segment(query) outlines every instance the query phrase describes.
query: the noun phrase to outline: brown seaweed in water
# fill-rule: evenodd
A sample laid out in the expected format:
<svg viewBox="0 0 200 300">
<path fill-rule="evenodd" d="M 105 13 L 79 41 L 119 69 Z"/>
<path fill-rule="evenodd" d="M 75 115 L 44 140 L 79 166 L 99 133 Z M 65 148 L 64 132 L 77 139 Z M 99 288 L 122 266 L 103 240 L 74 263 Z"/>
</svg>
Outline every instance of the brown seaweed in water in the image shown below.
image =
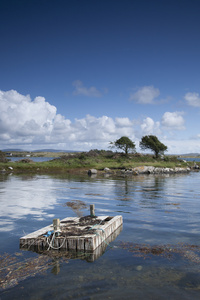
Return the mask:
<svg viewBox="0 0 200 300">
<path fill-rule="evenodd" d="M 153 256 L 164 257 L 169 259 L 173 259 L 177 254 L 183 257 L 183 259 L 186 259 L 194 263 L 200 263 L 200 246 L 181 243 L 176 245 L 157 245 L 139 244 L 128 242 L 120 242 L 120 246 L 119 247 L 132 253 L 136 257 L 141 257 L 145 259 Z"/>
<path fill-rule="evenodd" d="M 73 201 L 69 201 L 63 204 L 64 207 L 68 207 L 72 209 L 77 215 L 77 216 L 81 217 L 83 214 L 82 210 L 87 209 L 87 206 L 83 201 L 79 200 L 71 200 Z"/>
</svg>

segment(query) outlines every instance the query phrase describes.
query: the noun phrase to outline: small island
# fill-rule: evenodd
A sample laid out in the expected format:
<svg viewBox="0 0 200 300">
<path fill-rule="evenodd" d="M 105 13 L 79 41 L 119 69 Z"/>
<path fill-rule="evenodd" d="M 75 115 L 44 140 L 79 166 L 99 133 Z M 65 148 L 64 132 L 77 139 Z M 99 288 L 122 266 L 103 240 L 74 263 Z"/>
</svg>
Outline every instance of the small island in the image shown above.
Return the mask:
<svg viewBox="0 0 200 300">
<path fill-rule="evenodd" d="M 54 152 L 50 153 L 37 153 L 38 157 L 46 156 L 50 158 L 50 160 L 42 162 L 37 162 L 33 161 L 34 155 L 26 156 L 24 152 L 18 152 L 17 155 L 20 159 L 16 161 L 10 161 L 4 152 L 0 152 L 1 157 L 0 160 L 0 173 L 10 173 L 19 174 L 23 173 L 44 174 L 56 174 L 63 173 L 78 174 L 115 175 L 126 176 L 144 174 L 154 174 L 169 173 L 186 172 L 199 170 L 200 163 L 189 162 L 176 156 L 171 155 L 155 157 L 154 155 L 137 153 L 130 153 L 126 155 L 123 153 L 101 150 L 91 150 L 87 152 L 73 153 L 68 152 L 64 153 L 60 153 Z"/>
<path fill-rule="evenodd" d="M 127 137 L 123 136 L 110 144 L 111 149 L 115 148 L 123 152 L 118 152 L 111 150 L 100 150 L 96 149 L 85 152 L 59 152 L 37 151 L 33 152 L 23 151 L 14 151 L 11 153 L 0 151 L 0 171 L 3 173 L 11 172 L 18 173 L 31 173 L 42 174 L 61 173 L 82 174 L 95 175 L 100 174 L 126 176 L 144 174 L 155 174 L 184 173 L 193 170 L 199 170 L 200 167 L 198 163 L 190 161 L 190 162 L 173 155 L 164 155 L 164 152 L 167 151 L 167 146 L 160 142 L 156 136 L 152 135 L 143 136 L 140 142 L 140 148 L 143 150 L 149 150 L 153 152 L 153 154 L 149 154 L 137 153 L 135 143 Z M 52 158 L 47 161 L 41 162 L 37 162 L 32 159 L 35 157 L 47 157 Z M 14 162 L 9 159 L 10 156 L 20 157 L 18 158 L 20 159 Z"/>
</svg>

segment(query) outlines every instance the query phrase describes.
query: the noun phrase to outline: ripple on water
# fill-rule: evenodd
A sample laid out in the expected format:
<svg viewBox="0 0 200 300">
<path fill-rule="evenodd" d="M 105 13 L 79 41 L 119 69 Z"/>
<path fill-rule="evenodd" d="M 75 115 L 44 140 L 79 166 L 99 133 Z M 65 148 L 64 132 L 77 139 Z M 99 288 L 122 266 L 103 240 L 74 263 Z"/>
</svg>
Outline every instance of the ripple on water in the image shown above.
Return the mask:
<svg viewBox="0 0 200 300">
<path fill-rule="evenodd" d="M 104 254 L 92 264 L 80 259 L 63 262 L 58 258 L 59 266 L 53 266 L 44 275 L 40 274 L 23 281 L 3 294 L 4 299 L 26 299 L 28 294 L 33 298 L 49 299 L 49 287 L 51 287 L 51 297 L 73 299 L 83 299 L 90 298 L 99 299 L 106 298 L 117 299 L 130 298 L 133 294 L 135 299 L 148 299 L 149 295 L 154 299 L 188 299 L 188 293 L 192 293 L 193 299 L 197 299 L 200 284 L 199 279 L 199 252 L 195 249 L 187 249 L 182 247 L 182 252 L 169 252 L 170 247 L 178 249 L 178 245 L 184 244 L 200 247 L 200 202 L 199 185 L 200 173 L 164 177 L 152 176 L 139 176 L 128 179 L 94 179 L 66 177 L 60 178 L 52 176 L 14 176 L 0 179 L 1 208 L 0 213 L 0 235 L 4 242 L 0 246 L 0 253 L 9 252 L 12 256 L 19 248 L 19 237 L 51 223 L 53 218 L 75 217 L 79 214 L 89 214 L 89 204 L 95 204 L 96 215 L 112 215 L 121 214 L 123 218 L 123 230 L 111 245 L 117 248 L 108 247 Z M 23 252 L 24 257 L 35 257 L 39 254 L 28 252 Z M 129 246 L 125 249 L 119 245 L 119 241 Z M 171 253 L 171 259 L 165 256 Z M 135 245 L 140 245 L 140 252 L 138 249 Z M 161 248 L 165 246 L 164 254 Z M 55 275 L 56 267 L 59 272 Z"/>
</svg>

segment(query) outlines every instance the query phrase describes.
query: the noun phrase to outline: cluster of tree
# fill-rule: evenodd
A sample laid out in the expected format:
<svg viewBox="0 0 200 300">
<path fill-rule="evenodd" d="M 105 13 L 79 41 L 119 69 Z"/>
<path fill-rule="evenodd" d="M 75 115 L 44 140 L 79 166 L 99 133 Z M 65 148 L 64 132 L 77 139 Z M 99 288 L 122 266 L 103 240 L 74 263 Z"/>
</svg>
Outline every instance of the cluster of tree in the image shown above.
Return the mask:
<svg viewBox="0 0 200 300">
<path fill-rule="evenodd" d="M 10 161 L 6 158 L 6 153 L 2 151 L 0 151 L 0 162 L 4 162 L 3 163 Z"/>
<path fill-rule="evenodd" d="M 147 136 L 143 136 L 141 140 L 139 145 L 142 150 L 152 150 L 157 159 L 160 154 L 164 154 L 165 151 L 167 151 L 167 146 L 160 142 L 156 136 L 152 135 L 145 135 Z M 131 151 L 134 152 L 136 147 L 135 143 L 125 136 L 122 137 L 114 142 L 111 142 L 111 145 L 115 147 L 124 151 L 126 155 Z"/>
</svg>

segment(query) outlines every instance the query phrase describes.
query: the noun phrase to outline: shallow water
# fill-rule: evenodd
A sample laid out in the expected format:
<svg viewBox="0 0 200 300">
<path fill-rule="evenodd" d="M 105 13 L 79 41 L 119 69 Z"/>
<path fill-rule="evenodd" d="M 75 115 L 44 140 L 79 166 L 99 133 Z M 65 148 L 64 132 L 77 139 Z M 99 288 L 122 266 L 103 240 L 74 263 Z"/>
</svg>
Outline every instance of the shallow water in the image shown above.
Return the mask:
<svg viewBox="0 0 200 300">
<path fill-rule="evenodd" d="M 59 176 L 28 176 L 0 175 L 0 234 L 1 240 L 0 247 L 1 261 L 0 280 L 4 279 L 4 283 L 0 282 L 0 299 L 103 299 L 199 299 L 200 291 L 200 196 L 199 189 L 200 173 L 159 176 L 138 176 L 118 179 L 106 178 L 98 179 L 89 177 Z M 82 256 L 78 259 L 51 258 L 49 262 L 44 261 L 42 265 L 44 272 L 38 272 L 39 267 L 30 270 L 30 260 L 47 259 L 44 255 L 19 249 L 19 238 L 22 236 L 52 223 L 53 218 L 64 218 L 68 216 L 74 217 L 89 214 L 89 204 L 95 204 L 96 215 L 123 215 L 123 230 L 115 240 L 108 246 L 102 256 L 93 262 L 88 262 L 86 257 Z M 12 274 L 13 270 L 2 269 L 6 263 L 10 263 L 14 258 L 22 265 L 17 265 L 16 276 Z M 74 200 L 84 204 L 79 209 L 70 207 L 65 203 Z M 2 277 L 3 272 L 5 273 L 6 279 Z M 11 255 L 7 258 L 4 253 Z M 27 268 L 26 272 L 21 272 Z"/>
<path fill-rule="evenodd" d="M 29 159 L 35 162 L 43 162 L 52 160 L 56 158 L 57 157 L 26 157 L 28 156 L 24 157 L 18 157 L 11 156 L 7 157 L 10 161 L 15 162 L 19 161 L 23 159 Z"/>
</svg>

